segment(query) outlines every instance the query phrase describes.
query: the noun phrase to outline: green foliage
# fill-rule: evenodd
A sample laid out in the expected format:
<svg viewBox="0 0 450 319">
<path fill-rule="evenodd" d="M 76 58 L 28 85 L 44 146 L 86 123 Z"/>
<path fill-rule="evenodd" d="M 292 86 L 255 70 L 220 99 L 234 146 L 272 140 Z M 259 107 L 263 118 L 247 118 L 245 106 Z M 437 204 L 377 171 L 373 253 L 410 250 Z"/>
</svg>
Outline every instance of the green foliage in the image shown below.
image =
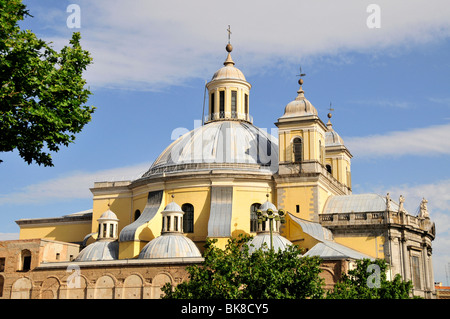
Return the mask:
<svg viewBox="0 0 450 319">
<path fill-rule="evenodd" d="M 217 240 L 207 239 L 204 255 L 204 261 L 202 265 L 193 265 L 186 267 L 191 279 L 174 286 L 168 282 L 162 289 L 165 299 L 302 299 L 306 298 L 351 299 L 409 299 L 413 288 L 411 281 L 403 281 L 398 274 L 391 282 L 387 280 L 386 273 L 388 266 L 385 260 L 378 259 L 374 261 L 368 259 L 358 260 L 356 268 L 343 275 L 341 279 L 332 290 L 326 292 L 323 288 L 323 280 L 319 276 L 321 259 L 313 257 L 302 257 L 297 246 L 290 246 L 287 250 L 276 252 L 266 248 L 257 250 L 250 255 L 247 243 L 250 237 L 242 237 L 229 239 L 225 250 L 218 248 L 214 245 Z"/>
<path fill-rule="evenodd" d="M 190 280 L 173 287 L 169 282 L 162 289 L 165 294 L 164 298 L 169 299 L 173 298 L 182 299 L 207 299 L 211 298 L 232 299 L 263 299 L 320 298 L 323 294 L 323 280 L 319 277 L 320 269 L 320 262 L 319 258 L 302 257 L 297 246 L 292 246 L 285 251 L 259 250 L 250 255 L 247 243 L 248 237 L 241 236 L 237 239 L 233 238 L 229 240 L 225 250 L 218 248 L 213 244 L 217 241 L 208 239 L 205 248 L 203 265 L 188 266 Z"/>
<path fill-rule="evenodd" d="M 9 152 L 17 149 L 21 157 L 30 165 L 34 160 L 38 165 L 53 166 L 51 155 L 47 151 L 57 152 L 61 145 L 67 146 L 75 141 L 75 134 L 80 132 L 84 126 L 90 121 L 95 108 L 83 105 L 87 102 L 90 91 L 84 88 L 86 83 L 81 74 L 92 61 L 89 53 L 80 47 L 80 33 L 73 33 L 69 46 L 65 46 L 59 53 L 53 50 L 49 43 L 37 38 L 30 30 L 21 30 L 18 25 L 19 21 L 30 15 L 21 0 L 0 0 L 0 117 L 0 152 Z"/>
<path fill-rule="evenodd" d="M 409 299 L 412 292 L 412 281 L 403 281 L 400 275 L 397 274 L 392 281 L 388 281 L 386 274 L 388 266 L 385 260 L 379 259 L 374 261 L 369 259 L 357 260 L 357 264 L 356 268 L 343 275 L 340 282 L 337 283 L 332 290 L 327 293 L 327 298 L 332 299 Z"/>
</svg>

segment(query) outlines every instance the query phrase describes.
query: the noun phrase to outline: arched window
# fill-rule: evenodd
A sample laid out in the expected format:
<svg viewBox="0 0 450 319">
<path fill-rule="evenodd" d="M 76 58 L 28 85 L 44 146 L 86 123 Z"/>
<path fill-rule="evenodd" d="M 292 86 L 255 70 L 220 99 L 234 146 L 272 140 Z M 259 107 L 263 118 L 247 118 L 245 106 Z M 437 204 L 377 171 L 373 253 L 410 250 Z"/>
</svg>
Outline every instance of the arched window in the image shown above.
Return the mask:
<svg viewBox="0 0 450 319">
<path fill-rule="evenodd" d="M 326 167 L 326 171 L 327 169 L 328 173 L 332 174 L 332 168 L 330 164 L 327 164 Z"/>
<path fill-rule="evenodd" d="M 233 118 L 237 118 L 237 91 L 233 90 L 231 92 L 231 117 Z"/>
<path fill-rule="evenodd" d="M 107 238 L 107 223 L 103 223 L 103 238 Z"/>
<path fill-rule="evenodd" d="M 249 98 L 248 94 L 245 94 L 245 101 L 244 99 L 245 103 L 245 116 L 248 117 L 249 109 Z"/>
<path fill-rule="evenodd" d="M 209 119 L 213 119 L 213 113 L 215 113 L 215 94 L 213 93 L 211 93 L 210 102 L 210 114 L 211 118 Z"/>
<path fill-rule="evenodd" d="M 302 160 L 302 140 L 298 137 L 293 140 L 293 144 L 294 162 L 296 163 L 300 163 Z"/>
<path fill-rule="evenodd" d="M 256 212 L 260 207 L 262 205 L 258 203 L 255 203 L 251 205 L 250 212 L 250 232 L 256 232 L 258 229 L 258 222 Z"/>
<path fill-rule="evenodd" d="M 186 203 L 181 206 L 184 213 L 185 213 L 183 217 L 183 232 L 186 233 L 193 233 L 194 231 L 194 208 L 192 204 Z"/>
<path fill-rule="evenodd" d="M 21 255 L 21 270 L 24 271 L 29 271 L 31 267 L 31 253 L 29 250 L 25 249 L 26 250 L 22 250 Z"/>
<path fill-rule="evenodd" d="M 140 217 L 141 213 L 139 209 L 135 211 L 134 215 L 134 219 L 135 221 Z"/>
<path fill-rule="evenodd" d="M 220 91 L 219 94 L 219 116 L 220 118 L 224 118 L 225 116 L 225 91 Z"/>
</svg>

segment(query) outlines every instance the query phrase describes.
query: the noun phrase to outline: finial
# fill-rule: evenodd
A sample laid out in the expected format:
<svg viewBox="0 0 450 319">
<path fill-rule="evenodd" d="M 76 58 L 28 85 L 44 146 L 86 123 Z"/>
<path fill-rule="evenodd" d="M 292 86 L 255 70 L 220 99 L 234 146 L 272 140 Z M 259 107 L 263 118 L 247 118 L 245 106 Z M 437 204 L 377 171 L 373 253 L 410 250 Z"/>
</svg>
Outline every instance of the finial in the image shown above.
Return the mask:
<svg viewBox="0 0 450 319">
<path fill-rule="evenodd" d="M 302 88 L 303 82 L 304 82 L 302 78 L 303 76 L 307 76 L 306 75 L 305 73 L 302 73 L 302 70 L 301 65 L 299 68 L 300 72 L 297 76 L 301 77 L 300 78 L 298 81 L 299 86 L 300 84 L 300 89 L 296 92 L 300 94 L 303 93 L 304 93 L 304 92 Z"/>
<path fill-rule="evenodd" d="M 329 120 L 330 118 L 331 120 L 332 114 L 331 112 L 335 110 L 332 108 L 332 104 L 330 101 L 330 105 L 329 110 L 330 111 L 327 116 L 328 116 Z"/>
<path fill-rule="evenodd" d="M 226 50 L 228 53 L 228 55 L 226 60 L 224 63 L 225 66 L 232 65 L 234 65 L 235 64 L 231 57 L 231 53 L 233 49 L 233 47 L 230 42 L 231 36 L 231 29 L 229 24 L 227 29 L 228 35 L 228 43 L 226 46 Z"/>
<path fill-rule="evenodd" d="M 332 104 L 330 101 L 330 105 L 329 110 L 330 111 L 327 115 L 328 119 L 329 119 L 327 125 L 328 129 L 331 130 L 332 130 L 332 125 L 331 120 L 332 114 L 331 112 L 335 110 L 332 108 Z"/>
<path fill-rule="evenodd" d="M 226 51 L 229 53 L 231 53 L 233 49 L 233 48 L 230 42 L 231 38 L 231 32 L 232 34 L 231 29 L 229 24 L 228 26 L 228 30 L 227 28 L 228 36 L 228 43 L 226 47 Z"/>
</svg>

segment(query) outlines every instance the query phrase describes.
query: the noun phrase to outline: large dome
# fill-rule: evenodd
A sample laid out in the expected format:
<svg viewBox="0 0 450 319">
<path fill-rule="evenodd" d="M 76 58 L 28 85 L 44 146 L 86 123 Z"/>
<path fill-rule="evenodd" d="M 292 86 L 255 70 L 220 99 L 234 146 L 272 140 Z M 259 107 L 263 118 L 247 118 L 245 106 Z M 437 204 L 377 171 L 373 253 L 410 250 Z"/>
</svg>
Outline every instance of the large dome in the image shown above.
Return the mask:
<svg viewBox="0 0 450 319">
<path fill-rule="evenodd" d="M 217 121 L 208 123 L 185 134 L 176 140 L 163 151 L 143 177 L 147 177 L 158 173 L 178 171 L 210 169 L 214 168 L 240 170 L 238 169 L 255 170 L 267 170 L 273 172 L 278 171 L 278 143 L 277 139 L 266 132 L 247 122 L 241 121 Z"/>
</svg>

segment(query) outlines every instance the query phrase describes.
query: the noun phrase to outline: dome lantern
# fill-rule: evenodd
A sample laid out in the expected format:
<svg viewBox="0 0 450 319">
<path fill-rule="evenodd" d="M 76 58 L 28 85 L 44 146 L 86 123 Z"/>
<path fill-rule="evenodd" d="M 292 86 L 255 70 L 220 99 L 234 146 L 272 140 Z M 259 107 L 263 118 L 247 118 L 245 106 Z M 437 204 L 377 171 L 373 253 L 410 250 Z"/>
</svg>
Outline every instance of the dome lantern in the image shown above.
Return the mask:
<svg viewBox="0 0 450 319">
<path fill-rule="evenodd" d="M 161 213 L 163 218 L 161 236 L 155 238 L 145 245 L 137 258 L 142 259 L 177 258 L 194 258 L 201 257 L 201 253 L 192 240 L 184 236 L 182 228 L 183 223 L 182 219 L 184 214 L 179 205 L 172 201 L 172 202 L 167 205 Z"/>
<path fill-rule="evenodd" d="M 252 123 L 252 119 L 249 113 L 249 92 L 251 85 L 247 82 L 243 73 L 236 67 L 231 55 L 233 48 L 230 42 L 230 28 L 227 29 L 229 37 L 228 42 L 225 48 L 227 52 L 227 57 L 222 68 L 215 72 L 210 82 L 206 84 L 208 90 L 209 102 L 209 106 L 208 113 L 205 118 L 205 123 L 216 121 L 227 120 L 246 121 Z"/>
<path fill-rule="evenodd" d="M 119 245 L 118 240 L 118 224 L 119 220 L 114 212 L 109 209 L 103 213 L 97 221 L 99 225 L 98 232 L 98 236 L 96 241 L 82 249 L 74 261 L 93 261 L 114 260 L 118 260 Z"/>
<path fill-rule="evenodd" d="M 108 209 L 107 211 L 102 214 L 98 220 L 97 220 L 99 225 L 98 228 L 98 240 L 116 240 L 118 237 L 118 221 L 119 221 L 115 213 Z"/>
<path fill-rule="evenodd" d="M 162 227 L 161 234 L 170 233 L 183 233 L 183 217 L 184 213 L 178 204 L 172 201 L 173 202 L 169 203 L 161 213 L 162 215 Z M 173 194 L 172 197 L 173 199 Z"/>
</svg>

